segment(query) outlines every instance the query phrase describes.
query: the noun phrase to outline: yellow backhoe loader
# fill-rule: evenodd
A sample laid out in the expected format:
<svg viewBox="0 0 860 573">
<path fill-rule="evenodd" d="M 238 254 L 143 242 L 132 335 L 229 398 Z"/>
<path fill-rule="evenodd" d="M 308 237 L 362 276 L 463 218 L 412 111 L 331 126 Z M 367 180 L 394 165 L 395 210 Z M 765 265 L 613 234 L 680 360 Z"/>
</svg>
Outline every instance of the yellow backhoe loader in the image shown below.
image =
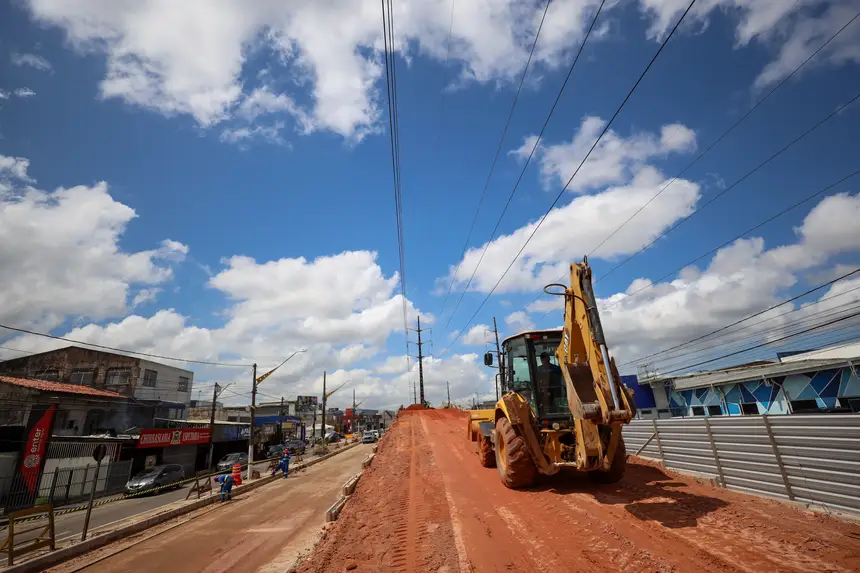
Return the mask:
<svg viewBox="0 0 860 573">
<path fill-rule="evenodd" d="M 485 467 L 496 467 L 504 484 L 512 489 L 533 485 L 538 473 L 552 476 L 565 467 L 586 472 L 598 482 L 612 483 L 622 479 L 626 466 L 626 454 L 621 428 L 636 415 L 632 390 L 625 386 L 608 351 L 593 292 L 591 269 L 586 259 L 570 265 L 570 287 L 554 284 L 545 287 L 545 292 L 564 297 L 564 326 L 562 330 L 527 331 L 505 339 L 500 360 L 502 396 L 493 409 L 469 411 L 468 438 L 477 443 L 481 464 Z M 485 365 L 492 366 L 493 353 L 485 354 Z"/>
</svg>

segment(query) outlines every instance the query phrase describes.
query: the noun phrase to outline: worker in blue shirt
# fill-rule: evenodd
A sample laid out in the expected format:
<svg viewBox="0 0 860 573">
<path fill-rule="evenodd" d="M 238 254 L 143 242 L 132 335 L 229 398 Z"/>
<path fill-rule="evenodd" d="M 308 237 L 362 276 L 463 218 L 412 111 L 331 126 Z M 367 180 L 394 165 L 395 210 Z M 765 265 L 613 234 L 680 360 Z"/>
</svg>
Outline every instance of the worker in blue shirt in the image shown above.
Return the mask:
<svg viewBox="0 0 860 573">
<path fill-rule="evenodd" d="M 283 470 L 283 477 L 286 478 L 288 477 L 290 457 L 289 450 L 285 449 L 280 459 L 277 467 L 273 470 L 272 475 L 273 477 L 279 470 Z"/>
<path fill-rule="evenodd" d="M 220 493 L 220 501 L 224 501 L 231 500 L 231 494 L 232 488 L 235 482 L 231 474 L 223 474 L 215 477 L 214 481 L 221 484 Z"/>
</svg>

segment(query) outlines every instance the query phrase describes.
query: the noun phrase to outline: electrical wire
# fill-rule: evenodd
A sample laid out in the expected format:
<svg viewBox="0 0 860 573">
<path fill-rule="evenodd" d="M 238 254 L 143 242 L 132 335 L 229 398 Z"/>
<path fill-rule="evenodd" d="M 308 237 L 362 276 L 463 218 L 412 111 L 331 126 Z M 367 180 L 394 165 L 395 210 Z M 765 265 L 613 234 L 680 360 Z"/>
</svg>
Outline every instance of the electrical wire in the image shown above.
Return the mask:
<svg viewBox="0 0 860 573">
<path fill-rule="evenodd" d="M 398 110 L 396 78 L 396 63 L 394 43 L 395 39 L 393 19 L 393 11 L 391 0 L 381 0 L 385 68 L 386 72 L 386 89 L 388 105 L 389 125 L 389 135 L 391 154 L 396 221 L 399 265 L 400 272 L 399 276 L 404 333 L 405 349 L 408 364 L 409 359 L 408 336 L 408 316 L 407 299 L 403 211 L 402 206 L 402 188 L 400 162 L 399 116 Z"/>
<path fill-rule="evenodd" d="M 0 328 L 21 333 L 33 335 L 96 348 L 135 355 L 174 361 L 212 366 L 245 368 L 252 366 L 248 364 L 225 363 L 173 357 L 119 348 L 76 340 L 65 337 L 32 331 L 0 324 Z"/>
<path fill-rule="evenodd" d="M 694 264 L 700 260 L 715 253 L 745 236 L 795 209 L 850 179 L 860 174 L 860 168 L 834 182 L 794 203 L 737 235 L 669 272 L 654 281 L 650 282 L 642 287 L 611 303 L 600 307 L 601 312 L 609 309 L 630 299 L 641 292 L 653 288 L 669 277 Z M 543 319 L 557 309 L 551 309 L 538 318 L 538 321 Z"/>
<path fill-rule="evenodd" d="M 698 362 L 694 364 L 662 373 L 664 375 L 666 375 L 696 367 L 734 356 L 759 348 L 771 345 L 784 340 L 828 326 L 848 320 L 855 317 L 860 316 L 860 310 L 849 315 L 834 319 L 826 322 L 809 328 L 802 331 L 784 336 L 741 350 L 725 354 L 719 357 Z"/>
<path fill-rule="evenodd" d="M 592 32 L 605 2 L 602 0 L 586 34 L 553 103 L 535 140 L 529 155 L 522 168 L 517 180 L 495 225 L 490 237 L 486 243 L 477 263 L 460 296 L 445 326 L 446 330 L 455 315 L 493 240 L 530 163 L 569 81 L 573 71 Z M 452 278 L 452 287 L 456 276 L 456 270 Z M 463 258 L 462 255 L 458 264 L 458 270 Z M 465 247 L 463 253 L 465 256 Z M 537 41 L 536 36 L 535 45 Z"/>
<path fill-rule="evenodd" d="M 848 101 L 838 107 L 810 128 L 806 130 L 755 167 L 747 172 L 733 183 L 715 195 L 700 207 L 675 223 L 635 253 L 626 258 L 596 280 L 595 284 L 613 273 L 628 262 L 639 255 L 681 225 L 706 208 L 773 160 L 837 115 L 860 98 L 859 92 Z"/>
<path fill-rule="evenodd" d="M 763 97 L 756 102 L 746 113 L 737 120 L 702 152 L 695 158 L 626 220 L 613 231 L 588 253 L 589 257 L 622 229 L 677 180 L 685 174 L 688 170 L 717 145 L 757 109 L 765 101 L 786 83 L 802 68 L 829 44 L 860 16 L 860 11 L 831 36 Z"/>
<path fill-rule="evenodd" d="M 530 67 L 533 57 L 543 26 L 548 10 L 552 0 L 547 0 L 543 13 L 532 44 L 526 64 L 521 75 L 520 81 L 511 105 L 509 111 L 503 131 L 501 136 L 486 180 L 465 241 L 463 247 L 462 252 L 451 278 L 447 293 L 444 300 L 440 311 L 440 315 L 444 314 L 445 307 L 452 291 L 456 277 L 466 252 L 479 214 L 485 199 L 487 191 L 505 140 L 523 86 L 525 78 Z M 555 108 L 555 104 L 550 113 L 550 117 Z M 574 65 L 577 62 L 575 58 Z M 597 10 L 599 15 L 600 9 Z M 573 66 L 570 67 L 572 72 Z M 547 126 L 545 122 L 544 128 Z M 456 312 L 456 308 L 452 312 Z"/>
<path fill-rule="evenodd" d="M 465 326 L 458 331 L 457 335 L 440 355 L 444 355 L 469 326 L 518 259 L 524 250 L 563 195 L 573 180 L 626 104 L 675 33 L 697 0 L 692 0 L 636 81 L 598 137 L 567 182 L 548 209 L 541 218 L 529 236 L 507 268 L 473 314 Z"/>
<path fill-rule="evenodd" d="M 802 68 L 828 45 L 860 16 L 859 11 L 808 57 L 796 67 L 781 81 L 718 137 L 701 153 L 695 158 L 625 221 L 605 238 L 586 255 L 591 257 L 596 251 L 642 211 L 671 185 L 680 178 L 695 164 L 706 155 L 778 90 L 784 85 Z M 566 273 L 558 277 L 555 282 L 563 280 Z M 532 303 L 543 299 L 540 294 Z M 546 314 L 539 318 L 544 318 Z"/>
<path fill-rule="evenodd" d="M 685 342 L 659 351 L 623 364 L 622 366 L 641 362 L 659 355 L 685 346 L 712 336 L 735 326 L 762 315 L 775 309 L 795 301 L 821 289 L 829 286 L 856 274 L 860 272 L 860 268 L 855 269 L 836 278 L 818 285 L 786 300 L 770 306 L 724 326 Z"/>
</svg>

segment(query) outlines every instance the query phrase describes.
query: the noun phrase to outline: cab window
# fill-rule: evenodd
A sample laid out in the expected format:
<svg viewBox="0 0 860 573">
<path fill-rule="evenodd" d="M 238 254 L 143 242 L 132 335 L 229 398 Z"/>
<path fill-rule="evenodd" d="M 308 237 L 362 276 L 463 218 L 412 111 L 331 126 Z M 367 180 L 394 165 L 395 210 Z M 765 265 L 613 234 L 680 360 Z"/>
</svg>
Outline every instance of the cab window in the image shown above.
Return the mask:
<svg viewBox="0 0 860 573">
<path fill-rule="evenodd" d="M 558 339 L 553 341 L 536 341 L 534 345 L 535 349 L 537 383 L 540 399 L 540 412 L 547 414 L 557 414 L 568 413 L 566 389 L 561 369 L 558 364 L 556 353 L 559 343 Z"/>
<path fill-rule="evenodd" d="M 525 339 L 521 337 L 508 342 L 507 346 L 508 368 L 510 373 L 509 378 L 510 384 L 508 390 L 516 392 L 523 396 L 531 405 L 533 409 L 535 408 L 534 395 L 530 371 L 527 343 Z"/>
</svg>

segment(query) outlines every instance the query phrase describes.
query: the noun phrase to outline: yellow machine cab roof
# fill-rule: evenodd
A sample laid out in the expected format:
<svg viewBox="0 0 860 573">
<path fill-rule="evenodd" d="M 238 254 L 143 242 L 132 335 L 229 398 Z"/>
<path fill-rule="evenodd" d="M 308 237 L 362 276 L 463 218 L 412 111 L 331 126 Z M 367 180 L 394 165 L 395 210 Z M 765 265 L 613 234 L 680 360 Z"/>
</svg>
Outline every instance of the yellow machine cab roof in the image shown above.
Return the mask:
<svg viewBox="0 0 860 573">
<path fill-rule="evenodd" d="M 503 340 L 501 344 L 504 344 L 511 339 L 527 335 L 533 338 L 538 337 L 539 339 L 541 335 L 556 335 L 560 336 L 562 332 L 562 328 L 557 328 L 553 329 L 533 330 L 522 331 L 516 334 L 508 337 Z"/>
</svg>

